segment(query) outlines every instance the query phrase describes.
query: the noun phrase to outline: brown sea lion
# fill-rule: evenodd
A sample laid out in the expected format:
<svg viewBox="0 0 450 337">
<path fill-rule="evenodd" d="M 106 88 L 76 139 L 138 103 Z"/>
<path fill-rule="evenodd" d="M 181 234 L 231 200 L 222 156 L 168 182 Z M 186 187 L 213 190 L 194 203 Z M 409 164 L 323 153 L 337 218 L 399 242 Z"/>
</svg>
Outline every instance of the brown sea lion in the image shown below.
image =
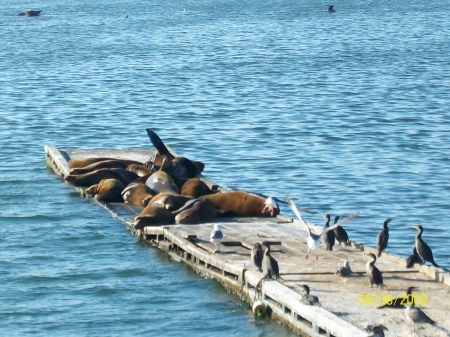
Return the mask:
<svg viewBox="0 0 450 337">
<path fill-rule="evenodd" d="M 68 163 L 68 167 L 69 169 L 78 168 L 84 168 L 91 165 L 102 162 L 107 162 L 111 163 L 114 162 L 122 165 L 122 167 L 120 167 L 125 169 L 128 165 L 135 164 L 142 165 L 142 163 L 138 161 L 125 159 L 110 158 L 104 157 L 91 157 L 89 158 L 81 159 L 71 158 Z"/>
<path fill-rule="evenodd" d="M 162 166 L 164 159 L 165 161 L 164 170 L 173 177 L 178 178 L 193 178 L 198 176 L 203 171 L 205 164 L 198 161 L 193 161 L 184 157 L 176 157 L 170 152 L 156 133 L 150 129 L 146 129 L 148 135 L 153 145 L 157 151 L 157 154 L 145 164 L 148 168 L 158 170 Z"/>
<path fill-rule="evenodd" d="M 121 194 L 125 204 L 126 203 L 138 206 L 146 207 L 151 199 L 155 196 L 155 193 L 147 186 L 143 183 L 137 183 L 133 182 L 123 189 Z"/>
<path fill-rule="evenodd" d="M 201 196 L 215 193 L 205 182 L 198 178 L 191 178 L 184 183 L 182 188 L 180 194 L 197 198 Z"/>
<path fill-rule="evenodd" d="M 98 169 L 106 168 L 113 169 L 111 168 L 128 169 L 126 168 L 132 165 L 136 165 L 138 164 L 133 164 L 129 165 L 128 163 L 121 160 L 103 160 L 105 161 L 100 161 L 86 166 L 81 168 L 74 168 L 69 171 L 71 175 L 78 174 L 85 174 L 91 172 L 92 172 Z M 144 167 L 143 164 L 139 164 L 143 167 Z"/>
<path fill-rule="evenodd" d="M 154 206 L 148 204 L 142 211 L 139 215 L 135 217 L 134 222 L 134 226 L 133 224 L 134 229 L 143 229 L 145 226 L 160 225 L 174 224 L 175 217 L 170 211 L 165 208 Z"/>
<path fill-rule="evenodd" d="M 212 194 L 200 197 L 201 200 L 208 199 L 213 203 L 218 212 L 218 216 L 227 217 L 272 217 L 277 215 L 280 211 L 276 203 L 271 203 L 272 198 L 265 199 L 256 195 L 240 191 L 235 191 L 233 192 L 228 192 Z"/>
<path fill-rule="evenodd" d="M 89 196 L 93 197 L 99 201 L 110 202 L 123 202 L 123 199 L 121 193 L 125 186 L 122 182 L 116 179 L 103 179 L 97 184 L 93 185 L 85 190 L 84 193 Z"/>
<path fill-rule="evenodd" d="M 75 186 L 88 187 L 92 185 L 97 184 L 104 179 L 118 179 L 126 186 L 139 177 L 135 173 L 121 169 L 109 169 L 105 168 L 103 169 L 99 169 L 89 173 L 77 175 L 72 175 L 70 174 L 64 178 L 68 182 Z"/>
<path fill-rule="evenodd" d="M 208 199 L 202 200 L 195 199 L 188 201 L 183 207 L 172 213 L 176 214 L 175 219 L 175 224 L 196 224 L 212 222 L 216 220 L 217 216 L 217 212 L 213 204 Z"/>
<path fill-rule="evenodd" d="M 156 193 L 167 193 L 178 194 L 180 193 L 179 189 L 170 175 L 163 171 L 158 171 L 151 174 L 145 183 L 148 187 Z"/>
<path fill-rule="evenodd" d="M 148 203 L 148 205 L 151 205 L 165 208 L 171 211 L 175 211 L 179 209 L 186 204 L 186 203 L 194 198 L 187 196 L 183 196 L 179 194 L 163 193 L 154 196 Z"/>
</svg>

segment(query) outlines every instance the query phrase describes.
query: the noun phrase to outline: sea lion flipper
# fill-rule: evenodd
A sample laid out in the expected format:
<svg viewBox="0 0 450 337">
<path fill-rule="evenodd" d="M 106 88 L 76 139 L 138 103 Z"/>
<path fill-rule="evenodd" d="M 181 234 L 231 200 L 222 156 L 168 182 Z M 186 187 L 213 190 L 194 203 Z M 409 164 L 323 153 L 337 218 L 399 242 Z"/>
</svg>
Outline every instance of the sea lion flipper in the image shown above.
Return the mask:
<svg viewBox="0 0 450 337">
<path fill-rule="evenodd" d="M 150 139 L 150 140 L 157 151 L 159 155 L 171 155 L 169 151 L 160 138 L 154 131 L 150 129 L 146 129 L 148 135 Z"/>
</svg>

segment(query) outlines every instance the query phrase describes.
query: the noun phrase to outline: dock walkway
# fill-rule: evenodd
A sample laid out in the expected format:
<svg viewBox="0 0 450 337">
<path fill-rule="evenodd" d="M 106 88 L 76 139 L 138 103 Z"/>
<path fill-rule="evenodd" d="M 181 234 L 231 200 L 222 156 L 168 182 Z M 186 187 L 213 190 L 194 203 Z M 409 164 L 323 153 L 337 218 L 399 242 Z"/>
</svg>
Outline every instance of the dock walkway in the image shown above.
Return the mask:
<svg viewBox="0 0 450 337">
<path fill-rule="evenodd" d="M 299 221 L 280 215 L 275 218 L 237 218 L 217 219 L 222 225 L 224 239 L 219 253 L 214 253 L 214 245 L 208 241 L 213 224 L 156 226 L 148 227 L 136 232 L 133 228 L 133 220 L 142 208 L 125 204 L 97 202 L 114 216 L 122 221 L 133 234 L 140 235 L 175 259 L 186 263 L 202 275 L 214 278 L 228 290 L 252 304 L 259 299 L 270 308 L 272 318 L 303 336 L 363 337 L 368 335 L 362 330 L 369 324 L 382 324 L 388 328 L 385 336 L 423 336 L 432 337 L 449 336 L 450 326 L 450 275 L 442 270 L 427 266 L 417 266 L 413 269 L 405 269 L 405 259 L 385 253 L 375 263 L 382 272 L 386 288 L 371 288 L 364 268 L 370 259 L 365 253 L 376 250 L 353 242 L 351 247 L 335 245 L 333 252 L 324 250 L 324 243 L 305 260 L 307 233 Z M 68 172 L 68 162 L 69 158 L 106 157 L 130 159 L 146 162 L 154 151 L 137 149 L 121 150 L 85 150 L 71 149 L 59 150 L 52 146 L 45 146 L 47 164 L 57 174 L 64 177 Z M 406 322 L 404 309 L 376 309 L 388 299 L 404 294 L 408 286 L 419 286 L 416 292 L 424 303 L 419 306 L 437 323 L 437 327 L 425 325 L 414 332 L 412 325 Z M 251 263 L 250 252 L 255 242 L 267 241 L 272 243 L 271 255 L 278 261 L 282 281 L 267 280 L 262 283 L 261 292 L 256 292 L 255 287 L 263 275 Z M 300 302 L 303 292 L 302 284 L 308 284 L 312 294 L 318 296 L 322 306 L 308 306 Z M 336 275 L 335 271 L 345 260 L 349 260 L 353 273 L 351 277 L 343 278 Z M 314 228 L 320 233 L 322 225 Z M 317 252 L 320 259 L 314 259 Z"/>
</svg>

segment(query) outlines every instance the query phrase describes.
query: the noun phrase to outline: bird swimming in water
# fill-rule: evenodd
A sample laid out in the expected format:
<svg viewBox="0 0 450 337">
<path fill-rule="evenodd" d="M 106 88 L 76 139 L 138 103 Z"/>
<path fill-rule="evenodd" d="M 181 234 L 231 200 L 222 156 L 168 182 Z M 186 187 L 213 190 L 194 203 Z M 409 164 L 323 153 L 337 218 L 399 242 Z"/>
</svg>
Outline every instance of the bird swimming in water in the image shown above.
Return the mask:
<svg viewBox="0 0 450 337">
<path fill-rule="evenodd" d="M 17 15 L 22 16 L 26 16 L 30 17 L 33 16 L 37 16 L 43 11 L 33 10 L 28 10 L 21 12 Z"/>
<path fill-rule="evenodd" d="M 422 238 L 423 228 L 421 225 L 416 225 L 411 228 L 418 230 L 418 233 L 415 240 L 415 247 L 419 256 L 422 260 L 426 262 L 430 262 L 434 267 L 440 268 L 440 267 L 434 260 L 432 251 L 428 245 L 424 242 Z"/>
<path fill-rule="evenodd" d="M 415 305 L 413 301 L 408 303 L 407 302 L 407 306 L 405 310 L 405 316 L 407 320 L 408 321 L 412 323 L 414 327 L 414 331 L 416 331 L 416 324 L 422 324 L 426 323 L 429 324 L 434 325 L 437 323 L 430 318 L 419 308 L 415 307 Z M 413 289 L 417 289 L 417 287 L 412 287 Z"/>
<path fill-rule="evenodd" d="M 372 260 L 367 263 L 366 267 L 366 271 L 370 281 L 371 287 L 371 289 L 374 284 L 378 287 L 379 286 L 383 288 L 384 288 L 382 274 L 379 269 L 375 266 L 376 259 L 376 255 L 372 253 L 367 253 L 365 254 L 371 256 Z"/>
<path fill-rule="evenodd" d="M 270 255 L 270 245 L 265 245 L 264 258 L 266 269 L 267 276 L 270 280 L 271 279 L 275 278 L 276 280 L 280 279 L 278 262 Z"/>
<path fill-rule="evenodd" d="M 377 238 L 377 257 L 380 257 L 383 250 L 385 250 L 388 244 L 389 236 L 389 229 L 387 225 L 393 220 L 389 218 L 384 221 L 382 230 L 379 234 Z"/>
<path fill-rule="evenodd" d="M 326 244 L 326 250 L 332 251 L 335 243 L 335 235 L 333 230 L 329 231 L 324 234 L 324 240 Z M 327 228 L 329 228 L 330 219 L 330 215 L 328 214 L 325 215 L 326 221 L 324 226 L 324 230 Z"/>
<path fill-rule="evenodd" d="M 336 272 L 336 274 L 341 276 L 342 277 L 347 277 L 351 275 L 352 273 L 352 271 L 350 267 L 348 259 L 344 261 L 344 266 L 338 268 Z"/>
<path fill-rule="evenodd" d="M 322 236 L 329 231 L 359 216 L 359 213 L 356 213 L 346 218 L 340 222 L 336 223 L 329 227 L 323 230 L 322 233 L 318 234 L 313 233 L 307 223 L 303 219 L 300 214 L 296 206 L 290 198 L 286 192 L 286 199 L 289 205 L 294 213 L 307 229 L 308 231 L 308 240 L 307 242 L 308 246 L 308 250 L 305 258 L 307 259 L 311 250 L 315 250 L 320 244 L 320 240 Z M 316 255 L 316 260 L 318 260 L 318 255 Z"/>
<path fill-rule="evenodd" d="M 318 297 L 310 294 L 310 289 L 308 285 L 304 284 L 300 285 L 303 287 L 305 291 L 305 295 L 302 295 L 302 297 L 300 301 L 301 302 L 304 304 L 308 305 L 321 306 Z"/>
<path fill-rule="evenodd" d="M 348 235 L 346 231 L 343 227 L 339 226 L 335 228 L 334 227 L 335 238 L 338 242 L 340 246 L 342 241 L 343 242 L 345 246 L 351 246 L 350 239 L 349 241 Z M 336 224 L 340 217 L 338 216 L 336 216 L 334 220 L 334 224 L 332 225 Z"/>
<path fill-rule="evenodd" d="M 262 268 L 262 264 L 264 256 L 264 252 L 262 246 L 263 245 L 259 242 L 256 242 L 251 252 L 251 259 L 253 263 L 258 269 L 259 272 L 263 272 Z"/>
<path fill-rule="evenodd" d="M 385 337 L 384 331 L 388 331 L 388 330 L 384 325 L 378 324 L 376 325 L 368 325 L 364 330 L 369 333 L 368 336 L 371 337 Z"/>
<path fill-rule="evenodd" d="M 417 289 L 417 287 L 408 287 L 406 293 L 406 295 L 397 296 L 396 298 L 391 301 L 387 301 L 384 305 L 377 307 L 377 309 L 392 308 L 394 309 L 405 308 L 408 300 L 412 299 L 413 302 L 415 298 L 411 296 L 414 289 Z"/>
<path fill-rule="evenodd" d="M 215 223 L 214 228 L 210 235 L 210 242 L 214 244 L 216 248 L 215 253 L 219 251 L 220 244 L 223 238 L 222 227 L 221 229 L 221 224 L 216 224 Z"/>
<path fill-rule="evenodd" d="M 327 5 L 327 7 L 326 11 L 331 13 L 334 12 L 335 12 L 334 7 L 334 5 Z"/>
<path fill-rule="evenodd" d="M 406 268 L 413 268 L 414 264 L 418 264 L 423 265 L 424 263 L 424 262 L 420 257 L 417 252 L 415 245 L 413 247 L 412 254 L 406 260 Z"/>
</svg>

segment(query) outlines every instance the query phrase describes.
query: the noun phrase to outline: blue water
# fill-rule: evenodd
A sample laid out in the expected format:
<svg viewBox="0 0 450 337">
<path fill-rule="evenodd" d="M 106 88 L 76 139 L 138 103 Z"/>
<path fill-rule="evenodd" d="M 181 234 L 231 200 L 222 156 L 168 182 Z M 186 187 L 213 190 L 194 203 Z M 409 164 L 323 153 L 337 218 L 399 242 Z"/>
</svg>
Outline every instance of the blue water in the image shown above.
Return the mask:
<svg viewBox="0 0 450 337">
<path fill-rule="evenodd" d="M 226 293 L 215 281 L 201 278 L 182 263 L 176 263 L 126 232 L 122 223 L 80 197 L 45 166 L 44 146 L 51 143 L 59 148 L 125 148 L 150 146 L 144 128 L 153 128 L 177 153 L 206 163 L 205 175 L 221 184 L 281 196 L 287 191 L 300 206 L 335 215 L 362 210 L 362 216 L 345 226 L 352 239 L 372 246 L 385 218 L 393 218 L 388 250 L 401 256 L 409 256 L 416 232 L 409 227 L 417 223 L 425 226 L 424 238 L 432 248 L 438 265 L 450 268 L 450 249 L 448 215 L 450 208 L 450 116 L 450 6 L 442 1 L 339 1 L 333 14 L 325 13 L 325 3 L 309 0 L 302 1 L 282 0 L 268 2 L 227 0 L 205 1 L 62 1 L 42 2 L 42 7 L 3 0 L 0 12 L 0 152 L 2 160 L 0 183 L 0 320 L 1 335 L 180 336 L 289 336 L 293 334 L 273 322 L 254 322 L 247 304 Z M 44 10 L 39 18 L 18 17 L 17 12 L 31 8 Z M 307 220 L 322 224 L 323 218 L 305 215 Z M 283 214 L 293 215 L 284 207 Z"/>
</svg>

